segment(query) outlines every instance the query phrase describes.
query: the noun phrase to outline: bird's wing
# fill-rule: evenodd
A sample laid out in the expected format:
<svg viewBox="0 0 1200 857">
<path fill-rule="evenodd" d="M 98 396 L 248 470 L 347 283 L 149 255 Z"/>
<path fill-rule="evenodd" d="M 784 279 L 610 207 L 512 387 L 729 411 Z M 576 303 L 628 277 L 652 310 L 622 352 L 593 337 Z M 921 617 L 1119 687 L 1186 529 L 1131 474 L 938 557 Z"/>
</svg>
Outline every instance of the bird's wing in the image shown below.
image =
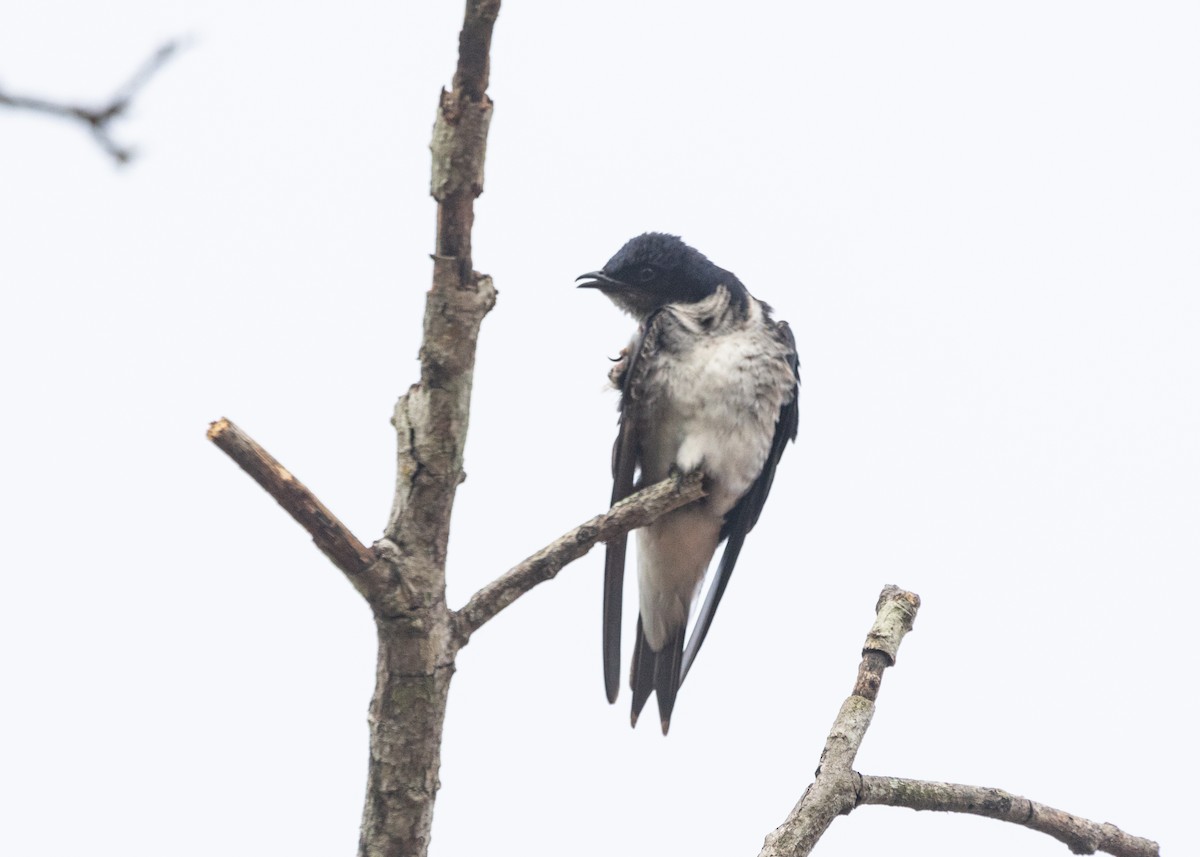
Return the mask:
<svg viewBox="0 0 1200 857">
<path fill-rule="evenodd" d="M 611 503 L 615 504 L 633 493 L 638 454 L 637 420 L 634 413 L 648 362 L 645 355 L 657 348 L 657 341 L 664 315 L 661 309 L 647 320 L 636 343 L 629 351 L 627 364 L 621 378 L 619 433 L 614 444 L 612 466 L 614 480 Z M 606 692 L 610 703 L 616 701 L 619 689 L 623 580 L 628 536 L 623 535 L 606 543 L 603 607 L 603 661 Z"/>
<path fill-rule="evenodd" d="M 799 409 L 798 404 L 799 366 L 794 337 L 786 322 L 780 321 L 775 324 L 775 334 L 787 348 L 789 365 L 796 380 L 790 401 L 781 408 L 777 421 L 771 447 L 761 472 L 749 490 L 727 514 L 721 532 L 721 538 L 727 540 L 717 572 L 700 612 L 684 652 L 680 678 L 682 684 L 705 638 L 748 533 L 756 524 L 771 488 L 776 468 L 787 442 L 795 440 L 798 430 Z"/>
</svg>

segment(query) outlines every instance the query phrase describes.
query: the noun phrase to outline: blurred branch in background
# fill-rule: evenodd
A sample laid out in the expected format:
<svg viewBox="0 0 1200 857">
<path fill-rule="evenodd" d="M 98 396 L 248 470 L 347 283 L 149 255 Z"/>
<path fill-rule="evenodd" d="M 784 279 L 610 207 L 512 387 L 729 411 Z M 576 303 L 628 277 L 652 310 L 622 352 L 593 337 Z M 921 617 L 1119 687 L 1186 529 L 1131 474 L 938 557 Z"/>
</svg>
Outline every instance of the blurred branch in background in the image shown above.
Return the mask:
<svg viewBox="0 0 1200 857">
<path fill-rule="evenodd" d="M 172 40 L 159 47 L 139 68 L 122 87 L 118 89 L 104 106 L 95 107 L 57 102 L 35 97 L 13 94 L 0 85 L 0 106 L 33 111 L 80 122 L 88 128 L 99 145 L 120 165 L 128 163 L 134 157 L 134 150 L 117 142 L 111 135 L 112 122 L 127 112 L 134 98 L 147 83 L 185 44 L 180 40 Z"/>
</svg>

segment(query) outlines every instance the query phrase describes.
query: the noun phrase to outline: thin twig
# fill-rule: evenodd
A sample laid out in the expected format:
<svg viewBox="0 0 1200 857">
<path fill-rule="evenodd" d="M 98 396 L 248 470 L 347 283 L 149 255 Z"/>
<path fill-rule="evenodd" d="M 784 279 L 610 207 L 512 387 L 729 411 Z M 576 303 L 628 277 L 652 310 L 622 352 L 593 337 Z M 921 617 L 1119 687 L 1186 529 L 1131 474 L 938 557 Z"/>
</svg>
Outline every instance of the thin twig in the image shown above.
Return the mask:
<svg viewBox="0 0 1200 857">
<path fill-rule="evenodd" d="M 587 521 L 532 555 L 477 592 L 455 615 L 455 631 L 460 646 L 465 644 L 473 633 L 519 597 L 538 584 L 553 579 L 564 566 L 584 555 L 597 543 L 615 538 L 637 528 L 645 526 L 667 512 L 704 497 L 703 476 L 699 471 L 680 478 L 669 478 L 646 488 L 621 501 L 606 512 Z"/>
<path fill-rule="evenodd" d="M 29 110 L 81 122 L 87 126 L 101 147 L 119 164 L 128 163 L 134 155 L 133 149 L 120 145 L 110 135 L 110 125 L 114 120 L 126 113 L 134 97 L 141 89 L 181 47 L 181 41 L 173 40 L 158 48 L 117 91 L 103 107 L 90 107 L 55 102 L 35 97 L 14 95 L 0 89 L 0 106 Z"/>
<path fill-rule="evenodd" d="M 966 813 L 1019 824 L 1047 834 L 1064 843 L 1075 854 L 1092 854 L 1098 851 L 1122 857 L 1159 857 L 1159 848 L 1156 842 L 1128 834 L 1111 824 L 1100 824 L 994 788 L 886 777 L 862 776 L 858 803 L 902 807 L 911 809 Z"/>
<path fill-rule="evenodd" d="M 207 435 L 212 442 L 229 456 L 279 503 L 312 537 L 319 549 L 361 589 L 358 579 L 375 561 L 375 555 L 354 536 L 321 501 L 264 449 L 228 419 L 222 418 L 210 424 Z"/>
</svg>

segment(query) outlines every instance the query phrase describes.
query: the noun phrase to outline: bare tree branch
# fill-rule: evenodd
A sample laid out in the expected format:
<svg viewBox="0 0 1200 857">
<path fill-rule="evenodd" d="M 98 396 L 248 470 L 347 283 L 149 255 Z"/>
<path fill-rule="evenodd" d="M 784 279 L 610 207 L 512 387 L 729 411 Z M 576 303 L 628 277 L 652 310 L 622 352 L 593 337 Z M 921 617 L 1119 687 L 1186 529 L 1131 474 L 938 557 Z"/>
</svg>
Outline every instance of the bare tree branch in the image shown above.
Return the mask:
<svg viewBox="0 0 1200 857">
<path fill-rule="evenodd" d="M 877 606 L 877 616 L 865 643 L 853 694 L 844 702 L 828 735 L 814 782 L 808 788 L 785 822 L 767 837 L 759 857 L 800 857 L 808 855 L 835 817 L 850 812 L 857 802 L 852 764 L 873 716 L 875 700 L 886 668 L 894 664 L 897 651 L 904 636 L 911 628 L 920 604 L 919 596 L 889 585 L 882 591 Z"/>
<path fill-rule="evenodd" d="M 1092 854 L 1098 851 L 1122 857 L 1158 857 L 1159 849 L 1156 842 L 1128 834 L 1111 824 L 1099 824 L 1051 807 L 993 788 L 885 777 L 861 776 L 858 805 L 875 804 L 922 810 L 968 813 L 1019 824 L 1047 834 L 1064 843 L 1075 854 Z"/>
<path fill-rule="evenodd" d="M 865 644 L 853 694 L 844 703 L 827 738 L 816 776 L 785 822 L 767 837 L 759 857 L 806 857 L 834 819 L 864 804 L 888 805 L 915 809 L 971 813 L 1012 822 L 1049 834 L 1067 845 L 1074 854 L 1092 854 L 1099 850 L 1122 857 L 1159 857 L 1157 843 L 1130 835 L 1111 824 L 1099 824 L 996 789 L 862 775 L 853 770 L 853 761 L 871 721 L 884 670 L 894 664 L 901 640 L 911 628 L 921 601 L 917 596 L 890 585 L 883 590 L 877 605 L 877 616 Z"/>
<path fill-rule="evenodd" d="M 119 144 L 112 138 L 110 126 L 114 120 L 125 114 L 137 93 L 178 51 L 181 46 L 180 41 L 169 41 L 153 53 L 103 107 L 87 107 L 76 104 L 67 104 L 24 95 L 14 95 L 0 88 L 0 106 L 26 110 L 81 122 L 88 127 L 96 141 L 119 164 L 127 164 L 133 157 L 133 149 Z"/>
<path fill-rule="evenodd" d="M 623 535 L 631 530 L 648 525 L 662 515 L 705 496 L 702 473 L 698 471 L 680 478 L 669 478 L 646 488 L 619 502 L 608 511 L 589 520 L 532 555 L 475 593 L 464 607 L 455 613 L 455 634 L 459 646 L 465 645 L 474 632 L 535 585 L 553 579 L 564 566 L 587 553 L 595 544 Z"/>
<path fill-rule="evenodd" d="M 376 560 L 375 555 L 354 536 L 322 502 L 262 447 L 228 419 L 222 418 L 210 424 L 207 435 L 209 440 L 228 455 L 263 488 L 306 530 L 323 553 L 354 582 Z"/>
</svg>

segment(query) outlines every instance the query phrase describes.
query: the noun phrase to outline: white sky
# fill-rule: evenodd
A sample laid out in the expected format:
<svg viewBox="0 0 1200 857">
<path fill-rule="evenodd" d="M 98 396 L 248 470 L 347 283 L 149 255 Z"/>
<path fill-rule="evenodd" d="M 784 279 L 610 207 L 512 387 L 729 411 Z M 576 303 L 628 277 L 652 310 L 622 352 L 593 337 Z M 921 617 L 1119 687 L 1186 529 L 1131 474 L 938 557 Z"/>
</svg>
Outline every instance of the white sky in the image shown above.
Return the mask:
<svg viewBox="0 0 1200 857">
<path fill-rule="evenodd" d="M 920 593 L 925 605 L 884 690 L 857 767 L 864 772 L 995 785 L 1161 841 L 1170 855 L 1200 851 L 1182 785 L 1198 765 L 1192 656 L 1200 538 L 1200 242 L 1200 10 L 1186 2 L 824 3 L 508 2 L 496 29 L 487 189 L 477 209 L 476 267 L 494 275 L 501 297 L 482 334 L 467 469 L 454 522 L 449 575 L 452 606 L 526 554 L 603 508 L 616 410 L 603 379 L 631 324 L 598 295 L 571 287 L 636 232 L 673 230 L 738 276 L 795 328 L 802 361 L 801 426 L 664 740 L 651 721 L 630 732 L 627 691 L 615 708 L 603 701 L 598 550 L 484 628 L 461 657 L 450 701 L 432 853 L 752 855 L 800 796 L 853 675 L 878 590 L 890 581 Z M 50 119 L 0 112 L 0 359 L 4 363 L 3 516 L 7 550 L 0 606 L 0 852 L 7 854 L 353 854 L 357 837 L 375 656 L 368 608 L 276 505 L 203 438 L 208 421 L 226 414 L 262 442 L 368 542 L 387 519 L 393 473 L 392 402 L 412 382 L 433 231 L 427 144 L 438 90 L 452 73 L 461 3 L 55 2 L 9 4 L 0 33 L 0 79 L 13 91 L 102 99 L 165 38 L 191 33 L 196 42 L 151 84 L 118 134 L 143 152 L 132 168 L 117 172 L 81 130 Z M 992 821 L 869 807 L 835 823 L 819 853 L 852 855 L 887 842 L 902 854 L 1064 855 L 1052 839 Z"/>
</svg>

